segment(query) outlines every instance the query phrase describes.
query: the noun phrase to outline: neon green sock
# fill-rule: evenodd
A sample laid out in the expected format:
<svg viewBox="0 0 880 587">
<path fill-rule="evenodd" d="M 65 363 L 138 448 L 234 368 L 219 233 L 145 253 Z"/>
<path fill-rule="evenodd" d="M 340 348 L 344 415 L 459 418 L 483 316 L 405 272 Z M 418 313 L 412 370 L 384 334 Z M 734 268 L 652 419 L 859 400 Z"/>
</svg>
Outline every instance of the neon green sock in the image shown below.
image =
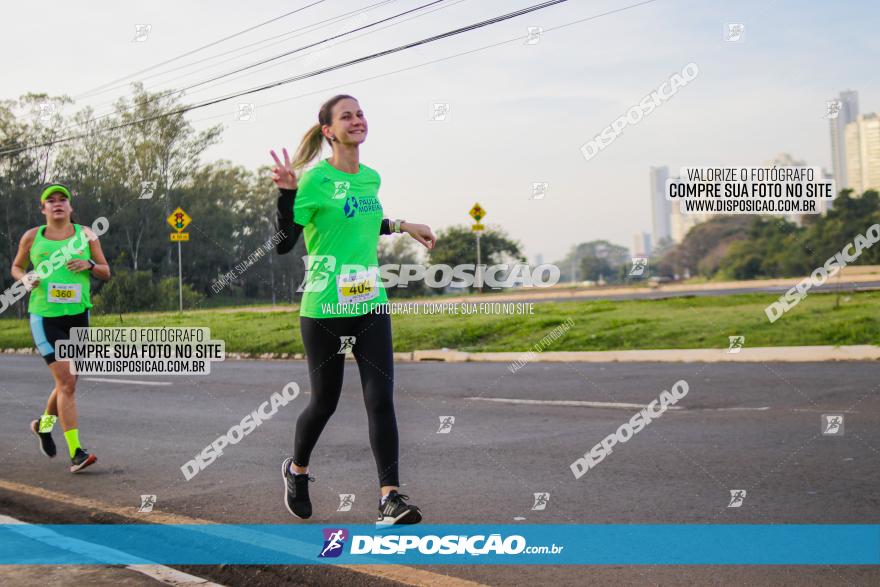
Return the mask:
<svg viewBox="0 0 880 587">
<path fill-rule="evenodd" d="M 50 432 L 53 430 L 55 422 L 57 421 L 57 416 L 51 415 L 47 412 L 41 416 L 39 424 L 39 433 L 45 433 Z"/>
<path fill-rule="evenodd" d="M 81 448 L 81 447 L 78 435 L 78 429 L 73 429 L 63 432 L 69 449 L 70 457 L 73 458 L 77 448 Z"/>
</svg>

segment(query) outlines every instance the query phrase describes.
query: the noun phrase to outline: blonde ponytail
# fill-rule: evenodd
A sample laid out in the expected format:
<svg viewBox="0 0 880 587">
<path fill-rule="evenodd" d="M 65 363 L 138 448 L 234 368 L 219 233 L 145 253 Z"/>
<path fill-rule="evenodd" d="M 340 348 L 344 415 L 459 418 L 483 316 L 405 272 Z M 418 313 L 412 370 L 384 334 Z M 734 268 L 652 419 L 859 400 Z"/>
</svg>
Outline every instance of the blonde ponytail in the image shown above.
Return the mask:
<svg viewBox="0 0 880 587">
<path fill-rule="evenodd" d="M 333 97 L 322 105 L 318 114 L 318 123 L 312 126 L 303 137 L 297 150 L 292 163 L 293 170 L 297 173 L 309 164 L 313 160 L 321 154 L 322 140 L 327 138 L 323 136 L 322 130 L 323 126 L 332 124 L 332 109 L 339 100 L 350 99 L 356 100 L 353 96 L 341 94 Z M 329 140 L 326 141 L 331 144 Z"/>
<path fill-rule="evenodd" d="M 321 142 L 323 138 L 322 129 L 322 125 L 318 122 L 309 129 L 302 139 L 293 159 L 292 168 L 297 174 L 321 153 Z"/>
</svg>

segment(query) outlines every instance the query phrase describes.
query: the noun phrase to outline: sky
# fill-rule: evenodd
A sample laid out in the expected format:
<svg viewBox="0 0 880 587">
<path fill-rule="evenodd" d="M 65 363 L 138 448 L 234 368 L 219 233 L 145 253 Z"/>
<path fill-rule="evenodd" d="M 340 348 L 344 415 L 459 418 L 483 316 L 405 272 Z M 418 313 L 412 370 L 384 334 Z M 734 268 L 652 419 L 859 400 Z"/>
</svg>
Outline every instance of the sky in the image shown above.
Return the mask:
<svg viewBox="0 0 880 587">
<path fill-rule="evenodd" d="M 469 222 L 468 211 L 477 202 L 487 211 L 484 224 L 501 227 L 521 243 L 529 260 L 558 261 L 576 244 L 600 238 L 631 248 L 635 232 L 651 230 L 649 167 L 667 164 L 674 175 L 681 166 L 759 165 L 785 151 L 809 165 L 831 168 L 830 141 L 824 103 L 846 89 L 858 90 L 861 113 L 880 111 L 880 78 L 875 67 L 880 48 L 880 3 L 776 0 L 744 2 L 660 0 L 604 16 L 591 17 L 640 2 L 570 0 L 559 5 L 388 56 L 188 113 L 196 129 L 223 123 L 222 142 L 206 151 L 203 162 L 225 159 L 252 169 L 271 163 L 268 149 L 293 148 L 316 119 L 320 103 L 338 92 L 357 96 L 369 123 L 369 136 L 361 148 L 361 160 L 382 175 L 380 197 L 387 216 L 427 224 L 436 230 Z M 223 0 L 188 2 L 156 0 L 146 3 L 48 1 L 7 5 L 0 29 L 0 47 L 5 55 L 1 99 L 14 99 L 30 91 L 75 97 L 71 111 L 90 105 L 101 114 L 129 90 L 123 85 L 139 78 L 150 91 L 179 88 L 425 4 L 430 0 L 328 0 L 229 40 L 132 77 L 136 73 L 317 0 L 256 4 Z M 415 14 L 424 14 L 352 40 L 338 39 L 261 68 L 187 91 L 184 102 L 195 102 L 312 71 L 530 6 L 539 1 L 446 0 Z M 689 62 L 698 65 L 697 77 L 590 160 L 585 159 L 580 147 Z M 725 41 L 726 24 L 741 23 L 746 27 L 740 42 Z M 367 12 L 314 28 L 307 26 L 378 3 Z M 252 120 L 235 120 L 240 103 L 254 103 Z M 446 120 L 431 120 L 434 103 L 449 104 Z M 525 43 L 529 27 L 543 27 L 537 43 Z M 532 199 L 532 184 L 548 183 L 544 198 Z M 106 93 L 88 95 L 92 89 L 125 77 Z M 136 41 L 136 25 L 151 25 L 144 40 Z"/>
</svg>

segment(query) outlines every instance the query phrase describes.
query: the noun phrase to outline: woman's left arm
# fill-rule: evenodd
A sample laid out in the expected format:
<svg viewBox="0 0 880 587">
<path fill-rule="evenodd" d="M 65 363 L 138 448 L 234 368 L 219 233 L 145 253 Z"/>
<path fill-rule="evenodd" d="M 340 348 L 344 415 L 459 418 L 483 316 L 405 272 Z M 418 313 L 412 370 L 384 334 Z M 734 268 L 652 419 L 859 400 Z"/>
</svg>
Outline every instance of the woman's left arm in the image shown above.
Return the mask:
<svg viewBox="0 0 880 587">
<path fill-rule="evenodd" d="M 429 226 L 421 224 L 411 223 L 406 221 L 397 221 L 385 218 L 381 222 L 379 234 L 384 235 L 394 234 L 395 223 L 400 222 L 399 229 L 399 233 L 407 233 L 429 249 L 433 248 L 436 242 L 436 238 Z"/>
<path fill-rule="evenodd" d="M 409 234 L 413 238 L 429 249 L 433 249 L 436 243 L 436 237 L 428 225 L 413 223 L 405 221 L 402 221 L 400 225 L 400 232 Z"/>
</svg>

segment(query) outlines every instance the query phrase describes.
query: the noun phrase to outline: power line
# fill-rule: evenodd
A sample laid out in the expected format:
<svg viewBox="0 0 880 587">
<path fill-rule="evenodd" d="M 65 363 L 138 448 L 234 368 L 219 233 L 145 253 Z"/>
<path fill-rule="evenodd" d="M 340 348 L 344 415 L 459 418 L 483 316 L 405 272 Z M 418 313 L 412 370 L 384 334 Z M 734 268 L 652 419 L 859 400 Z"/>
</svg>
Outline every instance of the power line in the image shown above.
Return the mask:
<svg viewBox="0 0 880 587">
<path fill-rule="evenodd" d="M 325 2 L 327 0 L 318 0 L 301 8 L 286 13 L 217 40 L 187 52 L 124 77 L 108 82 L 73 98 L 76 99 L 86 97 L 107 86 L 129 79 L 180 59 L 244 34 L 292 15 L 307 9 L 318 4 Z"/>
<path fill-rule="evenodd" d="M 453 59 L 522 40 L 524 36 L 518 36 L 506 40 L 493 43 L 418 64 L 336 85 L 278 100 L 261 104 L 260 108 L 266 108 L 309 96 L 323 94 L 329 91 L 385 77 Z M 658 0 L 645 0 L 637 3 L 597 14 L 560 25 L 544 28 L 543 33 L 563 29 L 578 24 L 625 11 L 655 2 Z M 220 118 L 227 117 L 228 113 L 197 119 L 191 122 L 195 123 Z"/>
<path fill-rule="evenodd" d="M 228 76 L 233 75 L 290 55 L 325 43 L 351 34 L 395 19 L 400 17 L 446 1 L 447 0 L 434 0 L 417 7 L 354 29 L 329 37 L 317 42 L 306 45 L 231 71 L 185 87 L 177 91 L 185 92 L 185 91 Z"/>
<path fill-rule="evenodd" d="M 232 49 L 160 72 L 141 78 L 143 80 L 150 79 L 194 66 L 262 44 L 284 37 L 293 38 L 299 33 L 308 29 L 316 30 L 323 27 L 318 25 L 332 25 L 334 21 L 338 21 L 360 13 L 366 12 L 383 5 L 395 2 L 398 0 L 385 0 L 351 11 L 277 35 L 269 37 Z M 100 91 L 90 91 L 78 97 L 87 97 L 93 95 L 97 95 L 121 88 L 127 87 L 128 83 L 122 83 Z M 166 81 L 172 81 L 190 75 L 186 74 Z M 133 77 L 138 74 L 133 74 L 120 79 L 124 80 Z M 261 50 L 257 49 L 243 54 L 246 55 Z M 157 65 L 142 71 L 154 69 Z M 273 44 L 283 43 L 285 39 Z M 114 102 L 108 102 L 100 105 L 110 104 Z"/>
<path fill-rule="evenodd" d="M 29 149 L 43 147 L 88 137 L 92 134 L 98 134 L 111 131 L 173 115 L 181 114 L 246 95 L 253 94 L 307 78 L 316 76 L 364 62 L 467 32 L 565 2 L 568 0 L 551 0 L 500 16 L 489 19 L 417 41 L 324 68 L 264 85 L 181 108 L 165 113 L 116 125 L 90 133 L 68 137 L 33 145 L 0 151 L 0 156 L 9 155 Z M 657 0 L 645 0 L 645 1 L 568 23 L 548 30 L 558 29 L 651 3 Z M 472 53 L 486 48 L 511 42 L 513 39 L 463 53 Z M 453 55 L 439 61 L 457 56 Z"/>
<path fill-rule="evenodd" d="M 195 110 L 243 96 L 259 92 L 333 71 L 426 44 L 484 27 L 568 1 L 566 0 L 549 0 L 549 1 L 476 23 L 417 41 L 317 70 L 247 90 L 231 94 L 174 110 L 166 113 L 118 124 L 89 133 L 81 134 L 48 141 L 43 143 L 0 151 L 0 156 L 8 155 L 29 149 L 48 146 L 85 138 L 93 134 L 101 134 L 142 123 Z"/>
<path fill-rule="evenodd" d="M 327 38 L 282 53 L 251 64 L 178 89 L 169 90 L 151 97 L 137 105 L 144 105 L 174 94 L 182 93 L 205 84 L 230 76 L 299 52 L 328 42 L 375 26 L 423 9 L 447 1 L 445 0 L 433 0 L 427 3 L 412 9 L 373 22 Z M 96 118 L 96 120 L 110 116 L 114 113 L 109 113 Z"/>
<path fill-rule="evenodd" d="M 392 20 L 406 14 L 420 10 L 433 4 L 437 4 L 448 0 L 437 0 L 419 7 L 370 24 L 323 40 L 288 52 L 279 56 L 274 57 L 244 68 L 224 74 L 215 77 L 181 89 L 175 89 L 164 92 L 151 97 L 137 105 L 148 104 L 160 99 L 174 94 L 181 93 L 193 87 L 196 87 L 248 69 L 251 67 L 256 67 L 265 63 L 311 47 L 325 43 L 336 38 L 344 36 L 386 21 Z M 350 15 L 365 12 L 378 6 L 396 1 L 397 0 L 384 0 L 386 1 L 375 4 L 319 22 L 318 24 L 335 20 L 340 20 Z M 74 130 L 85 126 L 81 123 L 72 123 L 56 132 L 63 133 Z M 113 110 L 97 116 L 90 120 L 95 121 L 104 119 L 120 112 L 117 110 Z M 134 103 L 132 106 L 127 107 L 122 110 L 124 112 L 136 106 Z M 458 0 L 458 2 L 454 2 L 450 6 L 460 3 L 465 0 Z M 102 104 L 105 105 L 114 103 L 115 101 Z M 426 12 L 425 14 L 429 14 L 437 10 Z M 389 27 L 384 27 L 377 30 L 383 30 Z M 354 38 L 359 38 L 366 35 L 361 35 Z M 405 19 L 403 22 L 413 19 Z M 415 17 L 423 16 L 424 14 Z"/>
<path fill-rule="evenodd" d="M 454 0 L 448 5 L 436 8 L 400 21 L 348 39 L 332 45 L 334 47 L 374 34 L 395 26 L 450 8 L 466 1 L 467 0 Z M 290 59 L 287 59 L 269 66 L 247 74 L 236 77 L 235 79 L 213 84 L 194 93 L 196 93 L 229 83 L 257 73 L 261 73 L 270 69 L 281 65 L 285 65 L 299 59 L 311 57 L 325 49 L 319 49 Z"/>
</svg>

